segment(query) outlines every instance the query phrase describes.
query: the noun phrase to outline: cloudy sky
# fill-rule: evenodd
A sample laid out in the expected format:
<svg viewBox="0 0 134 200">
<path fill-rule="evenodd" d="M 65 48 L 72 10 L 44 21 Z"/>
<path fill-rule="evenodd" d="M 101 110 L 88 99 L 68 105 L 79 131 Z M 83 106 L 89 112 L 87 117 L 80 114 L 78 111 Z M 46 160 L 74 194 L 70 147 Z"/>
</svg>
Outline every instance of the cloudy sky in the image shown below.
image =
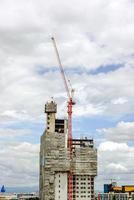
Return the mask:
<svg viewBox="0 0 134 200">
<path fill-rule="evenodd" d="M 134 176 L 134 94 L 133 85 L 134 87 L 134 4 L 133 0 L 96 0 L 92 1 L 86 0 L 51 0 L 47 1 L 41 0 L 0 0 L 0 170 L 1 174 L 0 181 L 0 185 L 4 185 L 9 187 L 24 186 L 30 187 L 34 186 L 38 186 L 38 161 L 40 137 L 45 127 L 45 121 L 44 106 L 45 102 L 53 97 L 58 105 L 58 117 L 62 117 L 66 116 L 66 107 L 67 97 L 57 63 L 57 62 L 51 39 L 52 34 L 56 37 L 61 58 L 63 64 L 67 75 L 71 82 L 75 91 L 75 97 L 76 105 L 74 109 L 73 128 L 73 137 L 80 137 L 87 136 L 95 139 L 95 144 L 98 149 L 98 176 L 96 179 L 96 189 L 102 189 L 104 183 L 110 182 L 110 179 L 114 179 L 120 184 L 134 184 L 132 177 Z"/>
</svg>

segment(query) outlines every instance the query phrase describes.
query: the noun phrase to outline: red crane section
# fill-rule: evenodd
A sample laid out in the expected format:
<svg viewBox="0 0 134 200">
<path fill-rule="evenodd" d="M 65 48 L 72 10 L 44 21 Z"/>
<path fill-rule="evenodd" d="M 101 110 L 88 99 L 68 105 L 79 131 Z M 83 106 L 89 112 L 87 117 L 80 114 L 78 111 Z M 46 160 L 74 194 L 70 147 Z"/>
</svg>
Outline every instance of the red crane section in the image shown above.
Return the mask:
<svg viewBox="0 0 134 200">
<path fill-rule="evenodd" d="M 71 98 L 70 95 L 69 87 L 68 86 L 65 75 L 61 61 L 57 47 L 56 42 L 54 38 L 55 37 L 50 38 L 52 39 L 55 51 L 58 62 L 62 76 L 64 83 L 67 94 L 69 99 Z"/>
<path fill-rule="evenodd" d="M 73 94 L 74 90 L 72 88 L 71 91 L 69 89 L 66 78 L 62 64 L 60 58 L 56 43 L 55 39 L 53 38 L 55 37 L 50 38 L 52 39 L 53 43 L 57 58 L 61 73 L 64 83 L 68 98 L 68 107 L 67 105 L 68 109 L 67 111 L 68 115 L 68 146 L 70 153 L 70 160 L 72 156 L 72 108 L 75 103 L 73 100 Z M 72 200 L 73 188 L 72 178 L 73 176 L 71 172 L 68 175 L 68 200 Z"/>
<path fill-rule="evenodd" d="M 53 38 L 55 37 L 50 38 L 52 39 L 53 43 L 57 58 L 61 73 L 64 83 L 65 87 L 68 97 L 68 111 L 67 109 L 68 115 L 68 147 L 70 148 L 70 152 L 71 152 L 72 136 L 72 108 L 75 103 L 73 100 L 73 94 L 74 90 L 73 89 L 70 91 L 68 86 L 66 78 L 62 64 L 60 58 L 56 43 L 55 39 Z"/>
</svg>

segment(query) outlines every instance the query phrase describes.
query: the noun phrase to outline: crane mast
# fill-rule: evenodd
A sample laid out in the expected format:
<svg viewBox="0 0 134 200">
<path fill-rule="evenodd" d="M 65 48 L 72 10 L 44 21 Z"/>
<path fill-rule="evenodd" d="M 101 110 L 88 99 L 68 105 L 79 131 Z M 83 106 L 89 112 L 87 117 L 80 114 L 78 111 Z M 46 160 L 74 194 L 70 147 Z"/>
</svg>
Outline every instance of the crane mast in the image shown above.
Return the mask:
<svg viewBox="0 0 134 200">
<path fill-rule="evenodd" d="M 61 61 L 59 53 L 57 47 L 56 42 L 54 37 L 51 38 L 52 40 L 55 51 L 57 59 L 60 69 L 60 70 L 64 84 L 67 94 L 68 98 L 68 104 L 67 109 L 68 107 L 67 111 L 68 115 L 68 147 L 70 155 L 70 160 L 72 156 L 72 108 L 75 103 L 73 100 L 73 91 L 75 90 L 71 89 L 71 92 L 68 86 L 65 74 Z M 73 185 L 72 180 L 73 182 L 72 177 L 73 177 L 71 172 L 69 173 L 68 174 L 68 200 L 72 200 Z"/>
</svg>

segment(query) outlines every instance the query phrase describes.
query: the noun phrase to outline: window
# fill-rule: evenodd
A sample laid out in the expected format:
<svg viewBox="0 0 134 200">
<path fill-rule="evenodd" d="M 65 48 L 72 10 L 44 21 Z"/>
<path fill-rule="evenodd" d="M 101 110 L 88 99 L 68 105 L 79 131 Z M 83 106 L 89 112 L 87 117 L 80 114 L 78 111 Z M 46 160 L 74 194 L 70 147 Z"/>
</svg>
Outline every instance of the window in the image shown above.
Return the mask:
<svg viewBox="0 0 134 200">
<path fill-rule="evenodd" d="M 55 132 L 62 133 L 64 133 L 64 120 L 60 119 L 56 119 L 55 122 Z"/>
</svg>

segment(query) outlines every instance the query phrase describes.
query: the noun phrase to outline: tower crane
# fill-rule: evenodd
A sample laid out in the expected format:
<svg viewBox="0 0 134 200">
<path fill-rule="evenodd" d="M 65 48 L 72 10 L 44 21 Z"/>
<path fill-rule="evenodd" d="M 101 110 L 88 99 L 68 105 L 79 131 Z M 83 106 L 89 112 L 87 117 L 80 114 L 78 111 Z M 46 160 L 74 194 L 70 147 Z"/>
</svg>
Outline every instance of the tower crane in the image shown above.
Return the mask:
<svg viewBox="0 0 134 200">
<path fill-rule="evenodd" d="M 60 70 L 64 84 L 67 94 L 68 98 L 68 103 L 67 107 L 68 107 L 67 111 L 68 115 L 68 147 L 70 155 L 70 160 L 72 156 L 72 109 L 74 104 L 75 106 L 75 103 L 73 99 L 73 96 L 74 90 L 69 88 L 67 80 L 65 74 L 64 69 L 62 65 L 60 57 L 56 43 L 55 38 L 53 37 L 51 38 L 52 40 L 56 55 Z M 70 171 L 68 174 L 68 200 L 72 200 L 73 185 L 72 184 L 72 174 Z"/>
</svg>

